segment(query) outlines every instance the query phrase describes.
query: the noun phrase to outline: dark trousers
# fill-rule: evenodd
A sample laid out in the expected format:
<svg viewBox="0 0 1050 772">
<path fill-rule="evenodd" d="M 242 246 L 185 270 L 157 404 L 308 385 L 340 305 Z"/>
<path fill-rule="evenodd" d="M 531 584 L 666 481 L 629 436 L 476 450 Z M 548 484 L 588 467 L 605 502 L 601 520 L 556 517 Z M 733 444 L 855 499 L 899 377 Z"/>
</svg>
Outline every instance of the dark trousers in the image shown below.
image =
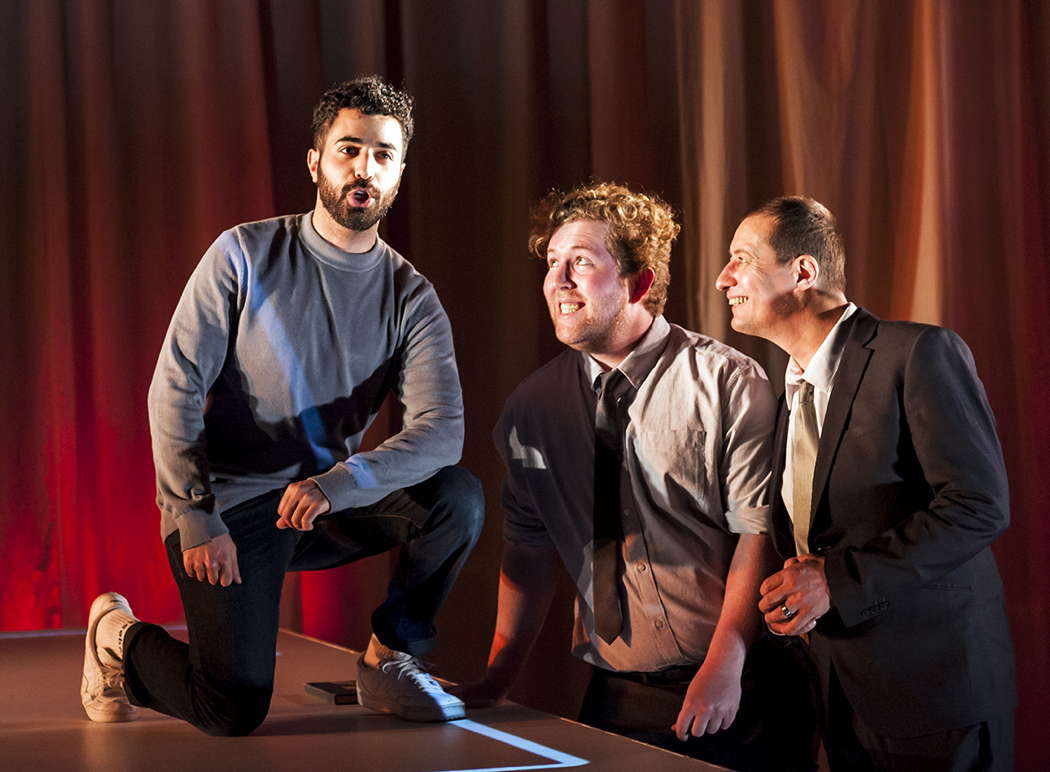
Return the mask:
<svg viewBox="0 0 1050 772">
<path fill-rule="evenodd" d="M 822 733 L 829 766 L 833 772 L 1008 772 L 1013 769 L 1013 716 L 1010 712 L 970 726 L 908 738 L 892 738 L 879 735 L 866 726 L 854 711 L 841 687 L 834 666 L 830 664 L 826 708 L 822 713 Z"/>
<path fill-rule="evenodd" d="M 403 545 L 386 600 L 371 615 L 376 637 L 390 648 L 420 655 L 435 643 L 434 617 L 455 581 L 480 533 L 484 512 L 483 498 L 477 478 L 459 467 L 446 467 L 424 482 L 393 493 L 371 506 L 345 510 L 318 518 L 309 532 L 275 528 L 282 490 L 273 491 L 232 508 L 222 515 L 236 546 L 242 584 L 222 588 L 189 577 L 184 570 L 178 531 L 166 540 L 169 562 L 180 592 L 188 627 L 189 645 L 175 639 L 159 626 L 141 623 L 132 627 L 125 642 L 126 688 L 131 702 L 186 720 L 211 735 L 245 735 L 257 727 L 267 715 L 273 686 L 280 594 L 287 570 L 316 570 L 338 566 Z"/>
<path fill-rule="evenodd" d="M 578 719 L 583 723 L 681 754 L 744 772 L 756 771 L 797 772 L 816 770 L 816 720 L 805 671 L 791 653 L 767 638 L 762 638 L 751 647 L 742 677 L 742 699 L 736 718 L 730 727 L 715 733 L 679 741 L 670 728 L 677 720 L 692 673 L 679 667 L 653 673 L 617 673 L 595 667 Z"/>
</svg>

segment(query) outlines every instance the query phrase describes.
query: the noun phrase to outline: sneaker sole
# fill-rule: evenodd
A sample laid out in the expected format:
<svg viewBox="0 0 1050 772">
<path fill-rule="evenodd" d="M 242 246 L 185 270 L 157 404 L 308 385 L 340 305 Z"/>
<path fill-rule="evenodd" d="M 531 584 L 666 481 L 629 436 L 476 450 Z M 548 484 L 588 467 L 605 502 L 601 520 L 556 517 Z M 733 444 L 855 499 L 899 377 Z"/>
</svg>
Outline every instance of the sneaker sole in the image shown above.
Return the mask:
<svg viewBox="0 0 1050 772">
<path fill-rule="evenodd" d="M 402 706 L 395 703 L 386 701 L 371 694 L 363 688 L 358 680 L 357 685 L 358 703 L 363 707 L 373 712 L 394 715 L 406 720 L 423 723 L 430 723 L 445 722 L 465 718 L 465 706 L 451 706 L 444 708 Z"/>
<path fill-rule="evenodd" d="M 134 706 L 121 706 L 119 710 L 105 711 L 99 710 L 82 704 L 85 712 L 90 720 L 97 723 L 117 723 L 133 721 L 137 719 L 137 712 Z"/>
</svg>

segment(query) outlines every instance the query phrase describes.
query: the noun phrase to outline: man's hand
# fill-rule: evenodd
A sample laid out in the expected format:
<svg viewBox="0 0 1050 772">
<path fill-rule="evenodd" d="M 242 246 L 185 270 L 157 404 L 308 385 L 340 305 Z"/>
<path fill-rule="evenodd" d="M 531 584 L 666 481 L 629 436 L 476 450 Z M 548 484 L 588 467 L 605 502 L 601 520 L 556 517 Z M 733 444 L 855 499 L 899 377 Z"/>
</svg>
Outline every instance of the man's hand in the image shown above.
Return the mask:
<svg viewBox="0 0 1050 772">
<path fill-rule="evenodd" d="M 504 699 L 509 691 L 509 687 L 488 678 L 468 684 L 458 684 L 450 687 L 447 691 L 462 700 L 467 708 L 483 708 L 490 707 Z"/>
<path fill-rule="evenodd" d="M 774 634 L 792 636 L 807 633 L 815 627 L 818 619 L 830 609 L 831 602 L 830 591 L 824 571 L 824 558 L 811 555 L 804 555 L 787 559 L 782 570 L 767 578 L 759 588 L 762 597 L 759 603 L 759 610 L 763 613 L 766 624 Z M 785 606 L 791 613 L 787 619 L 784 612 Z"/>
<path fill-rule="evenodd" d="M 302 531 L 307 531 L 312 529 L 315 518 L 320 515 L 327 513 L 331 508 L 329 501 L 315 481 L 307 479 L 302 481 L 289 484 L 285 490 L 278 506 L 278 513 L 279 517 L 276 523 L 276 527 L 281 529 L 292 528 Z"/>
<path fill-rule="evenodd" d="M 236 546 L 227 532 L 205 543 L 183 551 L 183 565 L 188 576 L 202 582 L 206 581 L 213 585 L 221 584 L 222 588 L 234 583 L 241 584 L 242 580 L 239 571 Z"/>
<path fill-rule="evenodd" d="M 705 662 L 693 678 L 687 690 L 680 713 L 672 729 L 679 740 L 686 741 L 690 735 L 697 736 L 714 733 L 727 728 L 733 723 L 740 705 L 742 691 L 739 674 L 732 672 L 732 668 L 710 666 Z"/>
</svg>

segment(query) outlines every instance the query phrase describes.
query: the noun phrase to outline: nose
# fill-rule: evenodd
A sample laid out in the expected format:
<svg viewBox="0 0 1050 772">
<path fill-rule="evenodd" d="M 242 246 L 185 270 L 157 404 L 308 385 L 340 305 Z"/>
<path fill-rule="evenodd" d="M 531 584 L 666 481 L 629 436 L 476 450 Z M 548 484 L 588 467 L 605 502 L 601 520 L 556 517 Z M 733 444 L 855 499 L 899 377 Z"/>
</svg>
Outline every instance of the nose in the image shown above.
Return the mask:
<svg viewBox="0 0 1050 772">
<path fill-rule="evenodd" d="M 375 167 L 374 160 L 371 153 L 363 150 L 354 159 L 353 171 L 357 179 L 367 180 L 371 180 L 374 175 Z"/>
<path fill-rule="evenodd" d="M 545 293 L 553 293 L 558 290 L 573 288 L 575 285 L 570 276 L 569 269 L 565 263 L 560 263 L 555 266 L 549 267 L 547 273 L 544 278 L 543 287 Z"/>
<path fill-rule="evenodd" d="M 724 292 L 730 288 L 736 282 L 732 274 L 732 261 L 728 261 L 716 279 L 715 285 L 718 290 Z"/>
<path fill-rule="evenodd" d="M 566 260 L 559 263 L 554 272 L 555 274 L 554 278 L 558 287 L 571 287 L 576 286 L 571 277 L 570 262 Z"/>
</svg>

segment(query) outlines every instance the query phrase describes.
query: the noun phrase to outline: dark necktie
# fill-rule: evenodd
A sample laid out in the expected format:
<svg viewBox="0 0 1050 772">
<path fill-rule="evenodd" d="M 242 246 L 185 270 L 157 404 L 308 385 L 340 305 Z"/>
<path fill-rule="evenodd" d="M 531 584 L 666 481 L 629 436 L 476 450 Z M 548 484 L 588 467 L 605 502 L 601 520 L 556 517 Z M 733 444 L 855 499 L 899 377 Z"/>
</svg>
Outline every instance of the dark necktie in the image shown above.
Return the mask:
<svg viewBox="0 0 1050 772">
<path fill-rule="evenodd" d="M 596 403 L 595 422 L 593 544 L 593 599 L 596 633 L 607 643 L 612 643 L 620 633 L 622 622 L 619 594 L 618 566 L 622 531 L 620 516 L 620 496 L 624 430 L 621 403 L 623 394 L 629 385 L 620 370 L 612 370 L 599 377 L 600 389 Z"/>
<path fill-rule="evenodd" d="M 810 553 L 808 541 L 812 517 L 813 481 L 815 464 L 819 441 L 815 408 L 813 400 L 813 385 L 805 381 L 801 381 L 797 400 L 792 447 L 792 469 L 793 503 L 792 520 L 797 555 Z"/>
</svg>

